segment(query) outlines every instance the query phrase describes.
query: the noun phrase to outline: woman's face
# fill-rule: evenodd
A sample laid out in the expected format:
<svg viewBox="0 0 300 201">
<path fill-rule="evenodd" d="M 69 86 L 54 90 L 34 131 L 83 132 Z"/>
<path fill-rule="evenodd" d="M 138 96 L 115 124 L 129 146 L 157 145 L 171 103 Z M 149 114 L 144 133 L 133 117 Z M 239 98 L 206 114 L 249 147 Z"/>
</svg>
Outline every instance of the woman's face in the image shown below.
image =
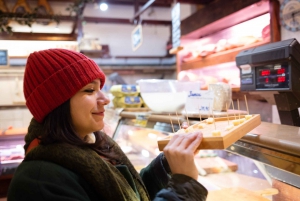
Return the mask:
<svg viewBox="0 0 300 201">
<path fill-rule="evenodd" d="M 100 79 L 96 79 L 79 90 L 70 100 L 70 107 L 72 122 L 74 126 L 76 131 L 79 135 L 82 138 L 91 133 L 95 131 L 101 130 L 104 126 L 104 110 L 105 112 L 104 106 L 110 102 L 109 100 L 100 89 Z"/>
</svg>

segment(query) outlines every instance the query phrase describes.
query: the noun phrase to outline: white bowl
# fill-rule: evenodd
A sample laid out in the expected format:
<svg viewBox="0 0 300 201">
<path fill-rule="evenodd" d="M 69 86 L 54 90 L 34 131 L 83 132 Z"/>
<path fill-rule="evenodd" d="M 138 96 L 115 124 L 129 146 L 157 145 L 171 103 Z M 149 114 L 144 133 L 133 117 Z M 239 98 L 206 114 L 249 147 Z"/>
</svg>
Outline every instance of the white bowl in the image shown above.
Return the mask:
<svg viewBox="0 0 300 201">
<path fill-rule="evenodd" d="M 143 99 L 147 106 L 153 111 L 159 113 L 170 113 L 181 112 L 182 109 L 184 109 L 187 97 L 190 90 L 200 90 L 200 82 L 193 82 L 173 80 L 148 79 L 147 79 L 144 79 L 136 81 L 140 87 L 140 92 Z"/>
</svg>

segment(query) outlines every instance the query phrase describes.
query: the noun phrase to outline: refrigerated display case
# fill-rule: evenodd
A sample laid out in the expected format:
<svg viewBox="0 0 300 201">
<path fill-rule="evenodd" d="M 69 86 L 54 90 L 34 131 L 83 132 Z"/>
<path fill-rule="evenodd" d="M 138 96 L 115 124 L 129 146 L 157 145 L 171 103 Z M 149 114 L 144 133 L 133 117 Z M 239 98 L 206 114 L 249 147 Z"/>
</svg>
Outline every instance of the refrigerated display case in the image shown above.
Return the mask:
<svg viewBox="0 0 300 201">
<path fill-rule="evenodd" d="M 24 157 L 24 148 L 23 150 L 24 142 L 24 138 L 25 134 L 7 135 L 2 134 L 2 130 L 0 133 L 0 198 L 5 197 L 7 193 L 8 187 L 14 172 L 18 166 L 22 161 Z"/>
<path fill-rule="evenodd" d="M 300 131 L 298 127 L 288 126 L 262 122 L 261 125 L 254 129 L 239 140 L 224 150 L 202 150 L 195 156 L 195 161 L 199 171 L 199 176 L 198 181 L 202 183 L 209 191 L 208 201 L 215 201 L 222 197 L 222 201 L 231 200 L 235 196 L 236 200 L 254 200 L 272 200 L 276 201 L 291 200 L 300 200 L 299 192 L 300 182 L 300 171 L 299 167 L 300 159 Z M 167 136 L 175 130 L 179 130 L 179 123 L 186 121 L 186 117 L 180 114 L 176 115 L 163 115 L 141 112 L 140 115 L 145 115 L 143 124 L 137 118 L 139 112 L 134 112 L 122 111 L 120 114 L 120 119 L 115 131 L 113 137 L 121 146 L 138 170 L 147 165 L 160 152 L 156 141 Z M 190 125 L 199 121 L 199 119 L 189 119 Z"/>
</svg>

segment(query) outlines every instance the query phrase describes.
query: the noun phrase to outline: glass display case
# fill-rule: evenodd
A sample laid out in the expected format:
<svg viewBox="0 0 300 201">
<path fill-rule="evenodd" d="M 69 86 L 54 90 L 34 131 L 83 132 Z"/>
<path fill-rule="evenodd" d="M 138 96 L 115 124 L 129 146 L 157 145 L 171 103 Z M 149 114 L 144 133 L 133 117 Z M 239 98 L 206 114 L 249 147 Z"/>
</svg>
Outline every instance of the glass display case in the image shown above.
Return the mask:
<svg viewBox="0 0 300 201">
<path fill-rule="evenodd" d="M 24 142 L 24 138 L 25 134 L 12 135 L 8 135 L 2 134 L 1 130 L 0 137 L 0 198 L 5 197 L 6 197 L 7 191 L 13 174 L 18 166 L 22 161 L 24 157 L 24 148 L 23 150 Z"/>
<path fill-rule="evenodd" d="M 295 127 L 262 122 L 261 125 L 227 148 L 223 150 L 202 150 L 196 155 L 195 160 L 199 173 L 198 181 L 204 185 L 209 191 L 208 201 L 225 200 L 241 200 L 254 201 L 273 200 L 277 201 L 288 200 L 300 200 L 299 192 L 300 182 L 299 174 L 300 150 L 300 143 L 299 128 Z M 130 112 L 124 111 L 120 113 L 120 119 L 118 125 L 115 130 L 113 137 L 121 146 L 135 166 L 139 170 L 148 164 L 154 158 L 159 154 L 157 143 L 158 140 L 167 136 L 175 130 L 179 129 L 179 123 L 186 121 L 185 117 L 180 115 L 176 116 L 161 115 L 144 112 Z M 189 119 L 190 125 L 199 121 L 199 119 Z M 140 122 L 142 118 L 144 122 Z M 173 123 L 170 123 L 170 118 Z"/>
</svg>

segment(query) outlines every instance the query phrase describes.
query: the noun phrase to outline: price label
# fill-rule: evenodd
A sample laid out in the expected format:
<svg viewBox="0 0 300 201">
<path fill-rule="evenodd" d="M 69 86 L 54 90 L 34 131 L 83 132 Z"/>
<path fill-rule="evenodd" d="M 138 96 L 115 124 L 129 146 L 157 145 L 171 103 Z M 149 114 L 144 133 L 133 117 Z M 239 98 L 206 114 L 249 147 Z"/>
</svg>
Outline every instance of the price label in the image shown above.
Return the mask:
<svg viewBox="0 0 300 201">
<path fill-rule="evenodd" d="M 199 112 L 202 114 L 207 114 L 211 113 L 213 106 L 214 97 L 214 93 L 213 91 L 203 90 L 199 90 L 195 91 L 191 91 L 189 92 L 185 106 L 186 111 L 189 115 L 189 113 L 193 113 L 198 114 Z"/>
<path fill-rule="evenodd" d="M 136 125 L 134 126 L 146 127 L 148 120 L 150 116 L 150 114 L 148 113 L 138 113 L 137 115 L 136 113 L 136 118 L 134 124 Z"/>
</svg>

